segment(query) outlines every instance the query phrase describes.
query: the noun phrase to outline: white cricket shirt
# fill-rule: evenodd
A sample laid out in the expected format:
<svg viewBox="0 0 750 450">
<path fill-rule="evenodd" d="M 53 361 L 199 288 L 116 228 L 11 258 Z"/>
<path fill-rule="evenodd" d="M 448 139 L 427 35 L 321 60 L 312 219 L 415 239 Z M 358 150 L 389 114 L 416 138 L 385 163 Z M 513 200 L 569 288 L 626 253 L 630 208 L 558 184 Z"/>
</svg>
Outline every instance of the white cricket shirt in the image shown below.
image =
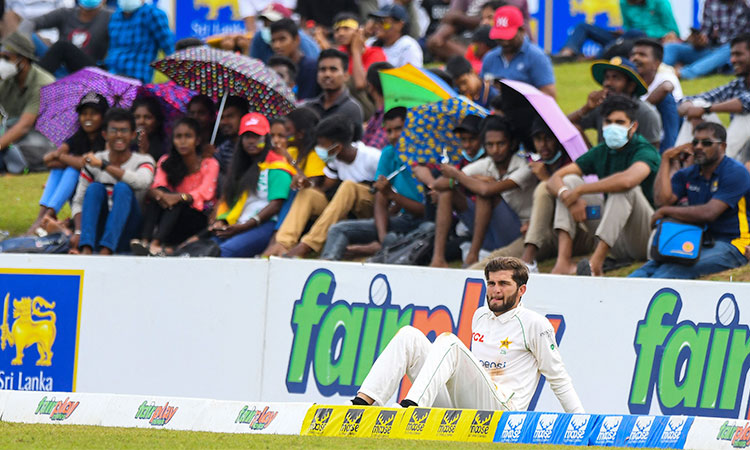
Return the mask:
<svg viewBox="0 0 750 450">
<path fill-rule="evenodd" d="M 584 410 L 562 361 L 556 344 L 554 329 L 549 321 L 541 315 L 525 308 L 520 304 L 515 308 L 497 316 L 485 305 L 475 312 L 472 323 L 472 351 L 496 384 L 514 392 L 512 399 L 514 406 L 520 410 L 527 410 L 537 385 L 540 375 L 544 375 L 565 411 L 569 413 L 583 413 Z"/>
</svg>

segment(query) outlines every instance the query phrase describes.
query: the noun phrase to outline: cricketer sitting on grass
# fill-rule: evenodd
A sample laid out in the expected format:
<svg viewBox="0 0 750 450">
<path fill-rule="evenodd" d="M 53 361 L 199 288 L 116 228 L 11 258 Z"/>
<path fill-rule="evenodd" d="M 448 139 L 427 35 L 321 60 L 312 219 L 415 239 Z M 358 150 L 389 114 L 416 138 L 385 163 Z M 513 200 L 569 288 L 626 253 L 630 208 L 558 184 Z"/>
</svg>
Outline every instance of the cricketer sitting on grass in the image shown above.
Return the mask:
<svg viewBox="0 0 750 450">
<path fill-rule="evenodd" d="M 414 383 L 400 406 L 439 407 L 514 411 L 527 409 L 536 388 L 540 375 L 544 375 L 565 411 L 571 413 L 584 413 L 583 408 L 563 363 L 556 344 L 553 327 L 545 317 L 522 306 L 521 299 L 526 290 L 528 275 L 527 267 L 519 258 L 503 257 L 491 260 L 486 266 L 487 304 L 476 311 L 472 321 L 472 351 L 453 334 L 443 332 L 432 344 L 417 328 L 405 327 L 398 332 L 375 362 L 352 403 L 356 405 L 376 404 L 383 406 L 395 393 L 403 376 L 407 375 Z"/>
</svg>

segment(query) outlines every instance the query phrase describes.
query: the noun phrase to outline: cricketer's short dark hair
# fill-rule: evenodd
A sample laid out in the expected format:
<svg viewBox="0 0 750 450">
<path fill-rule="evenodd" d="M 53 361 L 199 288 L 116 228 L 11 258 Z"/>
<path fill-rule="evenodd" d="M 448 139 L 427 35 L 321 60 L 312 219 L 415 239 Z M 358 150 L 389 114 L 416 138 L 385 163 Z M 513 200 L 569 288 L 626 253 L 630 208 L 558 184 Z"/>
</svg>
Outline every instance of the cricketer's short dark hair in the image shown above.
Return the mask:
<svg viewBox="0 0 750 450">
<path fill-rule="evenodd" d="M 507 270 L 512 271 L 512 278 L 518 287 L 527 284 L 529 276 L 529 272 L 527 266 L 521 259 L 514 257 L 498 257 L 489 261 L 485 267 L 484 271 L 486 280 L 489 280 L 489 274 L 500 271 Z"/>
<path fill-rule="evenodd" d="M 390 109 L 384 114 L 383 119 L 384 122 L 399 118 L 406 120 L 407 112 L 407 108 L 400 106 L 396 107 Z"/>
<path fill-rule="evenodd" d="M 480 134 L 480 139 L 482 143 L 484 143 L 487 132 L 492 131 L 496 131 L 503 132 L 508 140 L 517 140 L 513 133 L 510 122 L 506 118 L 496 115 L 488 115 L 482 122 Z"/>
<path fill-rule="evenodd" d="M 654 39 L 646 38 L 642 38 L 637 40 L 633 43 L 633 47 L 640 46 L 646 46 L 652 48 L 652 53 L 655 59 L 659 61 L 663 61 L 664 49 L 662 44 L 658 41 Z"/>
<path fill-rule="evenodd" d="M 637 104 L 630 98 L 620 94 L 610 94 L 603 102 L 601 105 L 601 110 L 602 118 L 608 117 L 612 112 L 619 111 L 624 112 L 631 122 L 636 120 L 635 115 L 637 108 Z"/>
<path fill-rule="evenodd" d="M 731 44 L 730 47 L 736 45 L 736 44 L 745 43 L 746 47 L 750 50 L 750 33 L 741 33 L 736 36 L 731 40 Z"/>
<path fill-rule="evenodd" d="M 726 142 L 727 134 L 726 129 L 720 124 L 714 122 L 704 121 L 695 126 L 693 133 L 701 131 L 710 131 L 715 138 L 722 142 Z"/>
<path fill-rule="evenodd" d="M 337 49 L 333 48 L 329 48 L 321 51 L 318 58 L 318 67 L 321 61 L 325 59 L 337 58 L 341 61 L 343 70 L 347 72 L 349 65 L 349 58 L 347 54 Z"/>
<path fill-rule="evenodd" d="M 454 81 L 463 75 L 469 73 L 474 73 L 474 70 L 471 64 L 465 57 L 461 55 L 457 55 L 448 60 L 445 67 L 445 71 L 449 74 Z"/>
<path fill-rule="evenodd" d="M 297 71 L 297 67 L 295 63 L 290 59 L 285 56 L 281 55 L 274 55 L 269 58 L 267 64 L 270 68 L 281 66 L 285 66 L 288 70 L 291 78 L 296 80 Z"/>
<path fill-rule="evenodd" d="M 133 113 L 129 110 L 117 107 L 109 109 L 105 114 L 103 120 L 103 124 L 102 129 L 106 129 L 110 122 L 128 122 L 133 132 L 136 128 L 135 119 Z"/>
<path fill-rule="evenodd" d="M 283 31 L 289 33 L 293 39 L 299 36 L 299 29 L 296 23 L 292 19 L 288 18 L 283 18 L 275 22 L 271 23 L 270 30 L 272 34 Z"/>
<path fill-rule="evenodd" d="M 348 117 L 340 114 L 335 114 L 320 121 L 316 128 L 316 136 L 326 138 L 333 142 L 340 143 L 346 145 L 351 144 L 354 134 L 353 125 Z"/>
<path fill-rule="evenodd" d="M 367 82 L 372 85 L 378 94 L 383 95 L 382 86 L 379 74 L 380 71 L 394 68 L 394 66 L 387 62 L 378 62 L 370 65 L 367 71 L 366 78 Z"/>
</svg>

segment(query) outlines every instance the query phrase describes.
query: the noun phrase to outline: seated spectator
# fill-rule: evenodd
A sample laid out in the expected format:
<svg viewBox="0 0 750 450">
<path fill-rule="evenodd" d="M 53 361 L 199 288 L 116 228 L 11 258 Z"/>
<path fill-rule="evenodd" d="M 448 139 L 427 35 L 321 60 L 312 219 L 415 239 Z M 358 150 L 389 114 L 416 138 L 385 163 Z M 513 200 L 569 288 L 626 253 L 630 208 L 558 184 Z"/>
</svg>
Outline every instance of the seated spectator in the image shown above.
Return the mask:
<svg viewBox="0 0 750 450">
<path fill-rule="evenodd" d="M 684 98 L 678 107 L 678 113 L 687 119 L 683 123 L 682 127 L 692 127 L 691 121 L 700 119 L 711 113 L 728 113 L 733 115 L 732 119 L 727 130 L 727 139 L 726 154 L 731 158 L 738 158 L 740 151 L 750 137 L 750 93 L 750 34 L 744 33 L 731 40 L 731 61 L 736 79 L 725 85 L 697 95 Z M 702 107 L 695 105 L 696 101 L 703 101 L 708 104 Z"/>
<path fill-rule="evenodd" d="M 53 148 L 52 144 L 33 128 L 39 113 L 40 101 L 40 88 L 54 82 L 54 77 L 37 65 L 33 44 L 27 37 L 17 31 L 2 40 L 2 48 L 0 52 L 0 120 L 9 119 L 4 128 L 0 122 L 0 173 L 4 171 L 19 174 L 29 169 L 29 157 L 37 155 L 40 163 L 43 155 Z"/>
<path fill-rule="evenodd" d="M 505 78 L 525 82 L 536 87 L 541 91 L 553 97 L 556 97 L 555 80 L 553 70 L 549 58 L 540 47 L 530 42 L 526 34 L 523 16 L 520 10 L 514 6 L 504 6 L 496 10 L 493 27 L 490 32 L 490 38 L 498 41 L 499 46 L 486 54 L 483 60 L 481 75 L 483 79 L 489 75 L 495 78 Z"/>
<path fill-rule="evenodd" d="M 541 118 L 535 118 L 530 131 L 536 153 L 527 155 L 529 168 L 539 181 L 534 191 L 528 228 L 525 233 L 523 240 L 517 240 L 507 246 L 492 252 L 479 263 L 470 268 L 475 269 L 483 269 L 489 260 L 502 256 L 509 256 L 520 257 L 526 263 L 530 273 L 538 273 L 537 259 L 544 259 L 555 255 L 557 247 L 554 233 L 555 197 L 547 191 L 547 180 L 558 170 L 571 162 L 570 158 L 555 135 Z M 596 196 L 584 196 L 588 206 L 602 201 Z"/>
<path fill-rule="evenodd" d="M 407 34 L 408 30 L 408 16 L 404 7 L 397 3 L 394 3 L 383 7 L 377 11 L 369 14 L 375 21 L 377 43 L 381 45 L 388 62 L 395 67 L 400 67 L 408 63 L 421 68 L 423 64 L 423 52 L 418 42 L 412 37 Z"/>
<path fill-rule="evenodd" d="M 388 145 L 387 134 L 383 127 L 384 107 L 384 102 L 383 91 L 379 73 L 380 71 L 393 68 L 392 64 L 385 62 L 379 62 L 371 65 L 367 72 L 367 84 L 366 89 L 367 93 L 372 99 L 374 104 L 375 110 L 365 126 L 362 142 L 369 146 L 381 149 Z"/>
<path fill-rule="evenodd" d="M 107 150 L 84 154 L 84 160 L 86 164 L 81 171 L 71 209 L 75 224 L 75 233 L 70 242 L 71 253 L 91 254 L 96 251 L 103 255 L 108 255 L 128 249 L 130 240 L 138 234 L 141 226 L 141 214 L 140 205 L 154 178 L 154 160 L 149 154 L 131 153 L 130 144 L 136 135 L 134 117 L 129 111 L 118 108 L 111 108 L 104 117 L 104 136 Z"/>
<path fill-rule="evenodd" d="M 578 110 L 568 115 L 568 119 L 582 130 L 593 129 L 597 130 L 599 144 L 603 143 L 603 133 L 602 129 L 604 118 L 601 112 L 601 106 L 604 100 L 611 95 L 618 94 L 629 96 L 636 104 L 635 119 L 638 123 L 639 133 L 653 146 L 658 148 L 662 138 L 662 128 L 661 119 L 656 109 L 651 105 L 643 101 L 639 97 L 647 93 L 647 88 L 645 83 L 637 73 L 634 64 L 626 59 L 616 57 L 607 62 L 595 62 L 591 67 L 592 76 L 604 89 L 591 92 L 588 96 L 586 104 Z"/>
<path fill-rule="evenodd" d="M 216 105 L 212 99 L 206 95 L 199 94 L 192 97 L 187 106 L 187 116 L 194 119 L 199 123 L 201 132 L 200 135 L 202 145 L 207 148 L 203 150 L 202 154 L 206 155 L 215 154 L 215 148 L 211 141 L 217 117 L 217 110 Z M 224 137 L 218 135 L 215 143 L 219 144 Z"/>
<path fill-rule="evenodd" d="M 149 64 L 156 59 L 159 50 L 163 51 L 166 56 L 174 52 L 174 35 L 170 29 L 166 14 L 155 6 L 143 3 L 144 0 L 118 1 L 118 9 L 112 14 L 109 24 L 109 47 L 105 61 L 105 65 L 110 72 L 137 79 L 144 83 L 151 83 L 153 76 L 153 69 Z"/>
<path fill-rule="evenodd" d="M 485 55 L 491 50 L 497 47 L 497 42 L 491 39 L 489 35 L 491 28 L 491 19 L 489 25 L 483 25 L 477 28 L 472 35 L 471 41 L 464 56 L 470 62 L 475 73 L 481 73 L 482 61 Z"/>
<path fill-rule="evenodd" d="M 526 160 L 516 155 L 519 145 L 519 139 L 511 133 L 509 124 L 503 117 L 490 116 L 483 121 L 481 139 L 487 156 L 467 165 L 460 170 L 449 164 L 441 164 L 442 177 L 432 187 L 439 192 L 436 217 L 435 242 L 431 267 L 446 267 L 445 245 L 452 220 L 452 210 L 456 211 L 460 220 L 471 233 L 471 245 L 464 262 L 467 266 L 477 263 L 481 248 L 490 251 L 510 244 L 522 236 L 522 229 L 528 225 L 534 189 L 538 181 L 527 165 Z M 463 186 L 463 191 L 456 190 L 457 186 Z"/>
<path fill-rule="evenodd" d="M 159 159 L 154 180 L 147 194 L 144 206 L 143 225 L 140 239 L 131 240 L 130 247 L 134 255 L 164 256 L 172 253 L 172 247 L 182 242 L 197 232 L 206 228 L 208 220 L 204 210 L 211 208 L 215 198 L 219 167 L 218 163 L 214 158 L 202 156 L 199 134 L 200 126 L 194 119 L 183 117 L 176 122 L 173 129 L 172 146 L 169 153 Z"/>
<path fill-rule="evenodd" d="M 348 58 L 345 53 L 335 49 L 328 49 L 321 52 L 318 62 L 317 81 L 323 91 L 321 95 L 309 101 L 305 105 L 317 112 L 322 119 L 336 115 L 345 117 L 354 128 L 353 140 L 358 141 L 362 139 L 363 132 L 362 125 L 363 121 L 361 107 L 351 96 L 346 86 L 349 76 L 346 71 L 348 64 Z"/>
<path fill-rule="evenodd" d="M 276 228 L 277 216 L 289 195 L 293 169 L 282 157 L 273 152 L 270 137 L 270 126 L 266 118 L 258 113 L 249 113 L 242 118 L 237 151 L 234 152 L 223 190 L 223 194 L 216 212 L 215 219 L 207 229 L 215 235 L 221 250 L 221 257 L 252 257 L 260 253 L 268 244 Z"/>
<path fill-rule="evenodd" d="M 293 92 L 296 97 L 297 91 L 297 87 L 295 83 L 297 72 L 297 67 L 289 58 L 278 55 L 274 55 L 268 59 L 267 65 L 279 75 L 285 83 Z"/>
<path fill-rule="evenodd" d="M 474 70 L 470 62 L 462 56 L 455 56 L 449 60 L 446 66 L 446 70 L 451 76 L 453 85 L 457 88 L 458 92 L 485 108 L 489 108 L 490 101 L 500 93 L 488 82 L 483 81 Z"/>
<path fill-rule="evenodd" d="M 714 241 L 712 246 L 705 245 L 701 248 L 698 260 L 694 265 L 650 261 L 632 273 L 629 277 L 662 278 L 679 278 L 690 279 L 742 266 L 747 263 L 746 247 L 750 242 L 747 233 L 748 214 L 745 206 L 750 199 L 750 175 L 742 164 L 725 155 L 726 143 L 726 131 L 719 123 L 703 122 L 695 127 L 693 142 L 667 150 L 663 155 L 654 186 L 655 201 L 658 207 L 651 219 L 652 225 L 662 219 L 672 219 L 681 222 L 705 226 L 707 235 Z M 691 157 L 694 163 L 670 176 L 673 161 L 683 161 Z M 687 205 L 679 204 L 682 198 L 687 198 Z"/>
<path fill-rule="evenodd" d="M 312 98 L 316 96 L 320 93 L 320 88 L 316 82 L 317 63 L 315 59 L 307 56 L 300 50 L 300 34 L 297 25 L 293 20 L 284 18 L 271 24 L 271 33 L 272 37 L 271 44 L 275 54 L 287 57 L 297 65 L 295 84 L 297 88 L 296 94 L 298 99 L 302 100 Z"/>
<path fill-rule="evenodd" d="M 692 31 L 686 42 L 666 44 L 664 50 L 664 62 L 676 68 L 678 77 L 687 80 L 708 75 L 730 64 L 730 40 L 741 33 L 745 33 L 750 23 L 750 4 L 745 0 L 705 0 L 702 19 L 700 29 Z"/>
<path fill-rule="evenodd" d="M 605 257 L 611 251 L 616 260 L 645 260 L 650 230 L 650 218 L 653 213 L 653 184 L 660 161 L 659 153 L 647 140 L 638 133 L 640 125 L 637 119 L 636 104 L 633 99 L 622 95 L 609 95 L 601 105 L 601 113 L 604 119 L 604 142 L 594 147 L 575 161 L 554 173 L 547 182 L 548 191 L 558 199 L 555 209 L 554 225 L 558 240 L 558 254 L 553 273 L 564 274 L 580 273 L 602 276 Z M 594 230 L 598 241 L 590 260 L 582 260 L 577 267 L 571 260 L 574 242 L 584 230 Z M 588 194 L 606 194 L 606 199 L 601 211 L 601 218 L 597 227 L 593 216 L 587 214 L 587 201 L 582 197 Z M 583 175 L 596 175 L 600 180 L 590 183 L 583 183 Z M 581 223 L 586 223 L 586 228 L 581 227 Z"/>
<path fill-rule="evenodd" d="M 288 153 L 289 136 L 287 130 L 286 124 L 287 120 L 286 117 L 274 117 L 269 120 L 269 132 L 272 148 L 272 150 L 282 156 L 287 157 L 288 162 L 291 164 L 291 158 Z"/>
<path fill-rule="evenodd" d="M 292 184 L 293 189 L 299 190 L 309 186 L 318 187 L 324 182 L 324 169 L 326 165 L 314 149 L 316 145 L 315 130 L 321 118 L 312 108 L 302 107 L 290 112 L 286 117 L 286 129 L 288 138 L 287 153 L 292 158 L 289 162 L 296 170 Z"/>
<path fill-rule="evenodd" d="M 322 120 L 316 128 L 317 144 L 315 151 L 326 164 L 324 169 L 325 179 L 320 187 L 307 186 L 299 190 L 276 236 L 276 243 L 265 250 L 264 255 L 277 255 L 285 254 L 290 257 L 303 257 L 311 251 L 319 252 L 323 248 L 329 228 L 352 212 L 358 218 L 372 217 L 374 196 L 370 191 L 370 184 L 374 178 L 381 152 L 360 142 L 353 142 L 351 126 L 346 117 L 335 115 Z M 317 218 L 307 234 L 300 238 L 309 219 Z M 335 190 L 335 194 L 329 200 L 326 193 Z"/>
<path fill-rule="evenodd" d="M 77 108 L 79 129 L 56 150 L 45 155 L 44 162 L 50 170 L 40 202 L 40 210 L 37 218 L 28 230 L 27 235 L 34 233 L 41 225 L 45 217 L 55 218 L 66 202 L 71 199 L 76 187 L 80 171 L 84 167 L 83 154 L 104 150 L 105 143 L 102 134 L 103 117 L 109 107 L 106 98 L 94 92 L 90 92 L 82 97 Z"/>
<path fill-rule="evenodd" d="M 71 8 L 75 6 L 75 0 L 2 0 L 3 5 L 0 10 L 4 10 L 4 14 L 0 16 L 0 31 L 2 31 L 2 36 L 6 37 L 13 32 L 17 31 L 22 22 L 28 20 L 32 20 L 55 10 L 66 8 Z M 43 29 L 30 36 L 34 44 L 39 49 L 35 56 L 41 56 L 43 49 L 56 42 L 59 38 L 59 32 L 55 29 Z"/>
<path fill-rule="evenodd" d="M 108 9 L 102 0 L 80 0 L 78 6 L 71 8 L 61 8 L 22 23 L 19 29 L 26 33 L 32 33 L 42 29 L 57 29 L 61 38 L 47 49 L 40 61 L 40 66 L 49 72 L 54 73 L 63 66 L 71 73 L 88 66 L 93 66 L 104 60 L 107 51 L 109 40 L 108 27 L 112 11 Z"/>
<path fill-rule="evenodd" d="M 682 98 L 681 84 L 670 68 L 661 69 L 663 53 L 663 47 L 658 41 L 650 39 L 640 39 L 635 41 L 630 54 L 631 59 L 639 74 L 647 85 L 648 92 L 640 97 L 642 101 L 645 101 L 656 107 L 662 120 L 663 134 L 659 148 L 660 152 L 673 146 L 678 134 L 680 126 L 680 120 L 677 110 L 677 101 Z"/>
<path fill-rule="evenodd" d="M 592 24 L 582 23 L 577 25 L 559 53 L 554 58 L 560 60 L 572 59 L 577 56 L 581 56 L 584 43 L 588 40 L 598 43 L 602 48 L 599 54 L 600 58 L 609 46 L 619 39 L 636 39 L 644 36 L 655 39 L 672 39 L 679 40 L 679 28 L 675 20 L 669 0 L 619 0 L 623 23 L 623 30 L 608 30 Z"/>
<path fill-rule="evenodd" d="M 397 151 L 398 143 L 406 118 L 406 108 L 398 107 L 390 110 L 384 115 L 383 126 L 387 134 L 388 144 L 381 152 L 373 186 L 375 193 L 373 219 L 343 220 L 330 227 L 320 258 L 327 260 L 341 260 L 347 252 L 361 257 L 373 255 L 391 240 L 415 229 L 422 221 L 425 209 L 422 193 L 418 190 L 417 183 L 408 165 L 401 160 Z M 398 212 L 392 214 L 393 209 Z"/>
<path fill-rule="evenodd" d="M 133 103 L 130 109 L 134 116 L 136 124 L 136 129 L 137 137 L 135 142 L 138 152 L 144 154 L 150 154 L 156 162 L 165 152 L 166 139 L 165 132 L 165 117 L 158 99 L 146 96 L 137 98 Z"/>
<path fill-rule="evenodd" d="M 219 130 L 224 139 L 217 147 L 214 157 L 218 160 L 221 174 L 226 174 L 228 170 L 239 139 L 239 131 L 242 119 L 249 111 L 249 106 L 248 102 L 245 98 L 234 96 L 228 96 L 219 123 Z"/>
<path fill-rule="evenodd" d="M 271 24 L 280 20 L 292 18 L 292 11 L 278 3 L 272 3 L 265 8 L 258 17 L 264 24 L 263 28 L 255 32 L 251 43 L 250 52 L 250 56 L 267 63 L 274 54 L 271 44 Z M 305 33 L 299 34 L 300 40 L 300 50 L 306 57 L 317 60 L 320 50 L 314 39 Z"/>
</svg>

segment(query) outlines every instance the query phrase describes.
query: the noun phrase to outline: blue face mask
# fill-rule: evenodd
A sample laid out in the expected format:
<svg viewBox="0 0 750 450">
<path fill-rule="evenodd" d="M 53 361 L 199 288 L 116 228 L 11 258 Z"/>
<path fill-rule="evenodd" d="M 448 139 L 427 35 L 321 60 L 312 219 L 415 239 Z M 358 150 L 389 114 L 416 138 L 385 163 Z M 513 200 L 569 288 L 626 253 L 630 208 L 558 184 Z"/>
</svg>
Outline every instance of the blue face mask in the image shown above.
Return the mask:
<svg viewBox="0 0 750 450">
<path fill-rule="evenodd" d="M 556 163 L 561 157 L 563 152 L 560 149 L 555 156 L 547 160 L 544 160 L 542 161 L 543 163 L 548 165 Z"/>
<path fill-rule="evenodd" d="M 82 8 L 87 9 L 94 9 L 101 5 L 102 1 L 103 0 L 79 0 L 79 4 Z"/>
<path fill-rule="evenodd" d="M 479 150 L 473 158 L 468 155 L 465 150 L 462 150 L 462 156 L 469 162 L 473 162 L 479 159 L 484 156 L 485 152 L 485 148 L 480 148 Z"/>
<path fill-rule="evenodd" d="M 329 164 L 335 160 L 336 155 L 330 155 L 330 151 L 339 144 L 335 144 L 328 148 L 319 146 L 315 146 L 315 152 L 325 164 Z"/>
<path fill-rule="evenodd" d="M 604 126 L 602 130 L 602 134 L 606 144 L 610 149 L 617 150 L 625 146 L 629 140 L 628 133 L 631 128 L 616 124 L 609 124 L 611 125 Z"/>
<path fill-rule="evenodd" d="M 144 4 L 142 0 L 118 0 L 117 3 L 119 8 L 125 12 L 130 13 L 134 11 Z"/>
<path fill-rule="evenodd" d="M 266 27 L 260 31 L 260 35 L 262 39 L 265 43 L 270 45 L 271 41 L 271 32 L 270 28 Z"/>
</svg>

